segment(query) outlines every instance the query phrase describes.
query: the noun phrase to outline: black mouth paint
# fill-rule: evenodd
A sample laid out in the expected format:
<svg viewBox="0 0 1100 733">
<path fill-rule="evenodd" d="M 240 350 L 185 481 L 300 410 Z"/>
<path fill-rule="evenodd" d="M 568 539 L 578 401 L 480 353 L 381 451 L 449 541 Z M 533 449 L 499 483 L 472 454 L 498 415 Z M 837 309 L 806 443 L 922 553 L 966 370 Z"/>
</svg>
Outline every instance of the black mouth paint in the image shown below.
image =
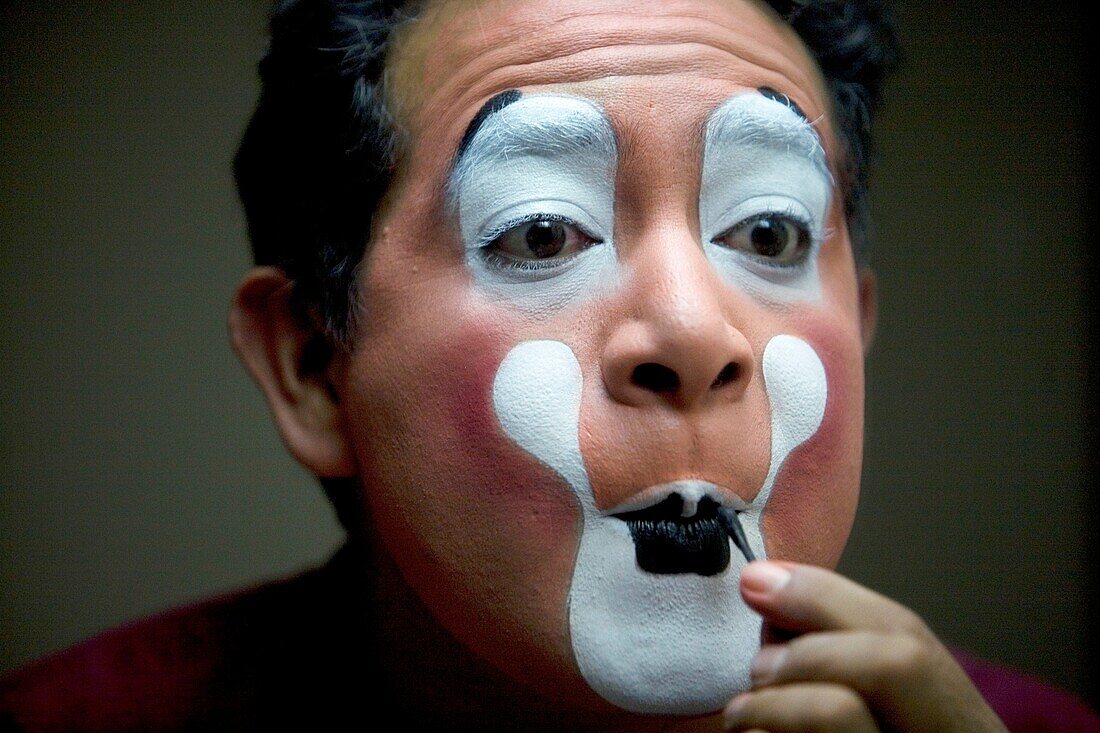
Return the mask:
<svg viewBox="0 0 1100 733">
<path fill-rule="evenodd" d="M 679 494 L 674 493 L 660 503 L 642 510 L 614 515 L 628 524 L 635 545 L 637 565 L 644 571 L 656 574 L 696 573 L 705 577 L 724 572 L 730 561 L 729 537 L 751 562 L 752 554 L 734 511 L 722 509 L 713 499 L 706 497 L 699 501 L 695 514 L 690 517 L 682 517 L 683 499 Z"/>
<path fill-rule="evenodd" d="M 770 87 L 766 86 L 758 87 L 758 92 L 767 98 L 780 103 L 786 106 L 796 113 L 799 117 L 808 122 L 808 118 L 798 105 L 789 96 Z"/>
<path fill-rule="evenodd" d="M 479 110 L 469 124 L 463 136 L 458 149 L 458 156 L 461 157 L 464 153 L 475 135 L 487 118 L 503 109 L 521 98 L 521 92 L 516 89 L 510 89 L 499 93 L 490 98 Z"/>
</svg>

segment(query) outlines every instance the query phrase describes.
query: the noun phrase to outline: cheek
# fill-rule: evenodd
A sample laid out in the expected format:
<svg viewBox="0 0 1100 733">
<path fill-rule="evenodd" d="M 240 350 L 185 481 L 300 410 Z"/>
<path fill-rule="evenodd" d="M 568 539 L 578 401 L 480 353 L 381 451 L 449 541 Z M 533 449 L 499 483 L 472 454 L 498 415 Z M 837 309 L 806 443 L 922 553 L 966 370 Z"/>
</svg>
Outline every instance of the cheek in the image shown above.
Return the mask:
<svg viewBox="0 0 1100 733">
<path fill-rule="evenodd" d="M 811 438 L 791 453 L 780 472 L 763 517 L 765 544 L 769 558 L 790 560 L 833 568 L 839 560 L 851 528 L 858 499 L 862 456 L 863 416 L 863 385 L 862 348 L 856 335 L 828 320 L 808 318 L 796 334 L 812 346 L 823 363 L 827 385 L 827 400 L 822 424 Z"/>
<path fill-rule="evenodd" d="M 579 507 L 565 483 L 510 442 L 503 432 L 492 409 L 491 392 L 495 371 L 515 340 L 486 330 L 481 319 L 469 318 L 445 331 L 437 325 L 431 342 L 418 344 L 413 368 L 396 369 L 392 361 L 359 365 L 360 374 L 369 374 L 372 387 L 357 407 L 357 441 L 369 511 L 377 530 L 407 582 L 444 627 L 470 650 L 523 680 L 534 672 L 548 679 L 562 678 L 572 665 L 566 629 L 566 597 L 579 535 Z"/>
<path fill-rule="evenodd" d="M 458 462 L 455 473 L 446 475 L 447 499 L 453 501 L 452 509 L 460 512 L 467 506 L 471 521 L 483 515 L 500 531 L 527 539 L 523 544 L 543 553 L 548 547 L 561 545 L 579 525 L 580 510 L 570 489 L 547 469 L 512 442 L 504 433 L 492 405 L 492 384 L 501 362 L 514 343 L 501 339 L 468 334 L 455 340 L 461 346 L 441 356 L 442 364 L 460 364 L 464 358 L 467 362 L 441 396 L 442 421 L 453 429 L 449 446 L 440 445 L 439 450 L 452 450 Z M 511 551 L 493 541 L 487 545 L 485 554 L 497 555 Z M 459 482 L 471 484 L 478 489 L 472 492 L 461 490 L 449 482 Z"/>
</svg>

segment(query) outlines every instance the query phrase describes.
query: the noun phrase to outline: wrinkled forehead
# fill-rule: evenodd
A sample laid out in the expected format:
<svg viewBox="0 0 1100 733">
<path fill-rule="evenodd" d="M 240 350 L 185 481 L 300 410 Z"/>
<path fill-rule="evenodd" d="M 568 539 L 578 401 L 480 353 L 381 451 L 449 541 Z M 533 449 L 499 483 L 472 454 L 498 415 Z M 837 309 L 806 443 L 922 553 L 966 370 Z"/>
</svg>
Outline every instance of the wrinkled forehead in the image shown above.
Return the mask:
<svg viewBox="0 0 1100 733">
<path fill-rule="evenodd" d="M 657 97 L 666 89 L 670 109 L 686 127 L 701 130 L 709 114 L 736 89 L 774 88 L 791 99 L 811 119 L 817 120 L 828 157 L 832 160 L 827 98 L 818 68 L 795 33 L 765 5 L 755 0 L 664 0 L 659 3 L 639 3 L 620 0 L 436 0 L 427 4 L 419 18 L 403 27 L 396 36 L 387 63 L 387 105 L 412 140 L 457 144 L 467 125 L 486 101 L 505 89 L 541 90 L 587 97 L 601 103 L 617 133 L 646 122 L 638 101 L 640 90 Z"/>
</svg>

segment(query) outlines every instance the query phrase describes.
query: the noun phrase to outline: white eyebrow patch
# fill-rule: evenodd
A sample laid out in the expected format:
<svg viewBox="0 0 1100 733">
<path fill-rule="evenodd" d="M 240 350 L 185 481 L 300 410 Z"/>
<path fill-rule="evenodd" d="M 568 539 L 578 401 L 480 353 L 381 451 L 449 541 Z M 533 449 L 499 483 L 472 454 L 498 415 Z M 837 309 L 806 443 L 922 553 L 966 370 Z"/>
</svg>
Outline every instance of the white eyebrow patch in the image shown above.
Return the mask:
<svg viewBox="0 0 1100 733">
<path fill-rule="evenodd" d="M 746 606 L 739 593 L 739 578 L 746 561 L 738 550 L 732 548 L 729 567 L 712 577 L 689 573 L 658 575 L 643 571 L 637 565 L 634 541 L 625 522 L 598 510 L 580 448 L 579 437 L 583 373 L 572 348 L 556 340 L 521 342 L 500 363 L 492 388 L 492 406 L 504 433 L 522 449 L 560 475 L 581 504 L 581 534 L 568 596 L 569 637 L 579 670 L 590 687 L 610 703 L 635 713 L 695 715 L 719 710 L 736 694 L 750 688 L 750 662 L 760 647 L 761 618 Z M 812 346 L 796 337 L 778 334 L 767 343 L 763 357 L 765 388 L 771 408 L 771 463 L 764 487 L 740 516 L 750 546 L 758 558 L 766 557 L 760 521 L 775 478 L 791 451 L 815 434 L 822 420 L 826 394 L 825 371 Z"/>
<path fill-rule="evenodd" d="M 614 228 L 614 188 L 618 149 L 608 117 L 596 105 L 579 97 L 536 95 L 523 97 L 485 118 L 456 163 L 448 188 L 466 252 L 466 261 L 477 285 L 494 297 L 507 300 L 540 315 L 553 311 L 615 279 L 617 266 L 612 239 Z M 599 242 L 558 263 L 533 262 L 503 264 L 483 249 L 489 242 L 512 227 L 541 217 L 568 222 Z"/>
<path fill-rule="evenodd" d="M 811 124 L 786 105 L 753 91 L 734 96 L 715 110 L 706 124 L 699 208 L 703 245 L 712 261 L 729 282 L 764 301 L 815 300 L 821 295 L 816 258 L 824 235 L 833 182 L 819 137 Z M 741 222 L 767 214 L 788 216 L 804 224 L 810 233 L 813 245 L 806 261 L 788 266 L 776 265 L 751 254 L 717 244 L 713 241 Z"/>
</svg>

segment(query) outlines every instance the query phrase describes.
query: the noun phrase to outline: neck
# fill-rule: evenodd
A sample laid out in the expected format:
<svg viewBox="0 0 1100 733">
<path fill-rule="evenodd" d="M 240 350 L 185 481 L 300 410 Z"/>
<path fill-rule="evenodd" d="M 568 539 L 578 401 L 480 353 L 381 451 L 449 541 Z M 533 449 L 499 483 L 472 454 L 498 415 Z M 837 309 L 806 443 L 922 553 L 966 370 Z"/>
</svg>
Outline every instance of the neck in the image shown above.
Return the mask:
<svg viewBox="0 0 1100 733">
<path fill-rule="evenodd" d="M 718 714 L 702 718 L 658 718 L 634 715 L 608 705 L 601 710 L 572 710 L 517 682 L 466 649 L 438 623 L 403 578 L 391 555 L 375 538 L 378 533 L 368 532 L 369 539 L 352 542 L 345 552 L 356 575 L 355 581 L 369 589 L 364 597 L 370 649 L 374 658 L 371 700 L 405 720 L 408 728 L 443 727 L 453 729 L 548 731 L 572 730 L 579 731 L 716 731 L 721 728 Z"/>
</svg>

